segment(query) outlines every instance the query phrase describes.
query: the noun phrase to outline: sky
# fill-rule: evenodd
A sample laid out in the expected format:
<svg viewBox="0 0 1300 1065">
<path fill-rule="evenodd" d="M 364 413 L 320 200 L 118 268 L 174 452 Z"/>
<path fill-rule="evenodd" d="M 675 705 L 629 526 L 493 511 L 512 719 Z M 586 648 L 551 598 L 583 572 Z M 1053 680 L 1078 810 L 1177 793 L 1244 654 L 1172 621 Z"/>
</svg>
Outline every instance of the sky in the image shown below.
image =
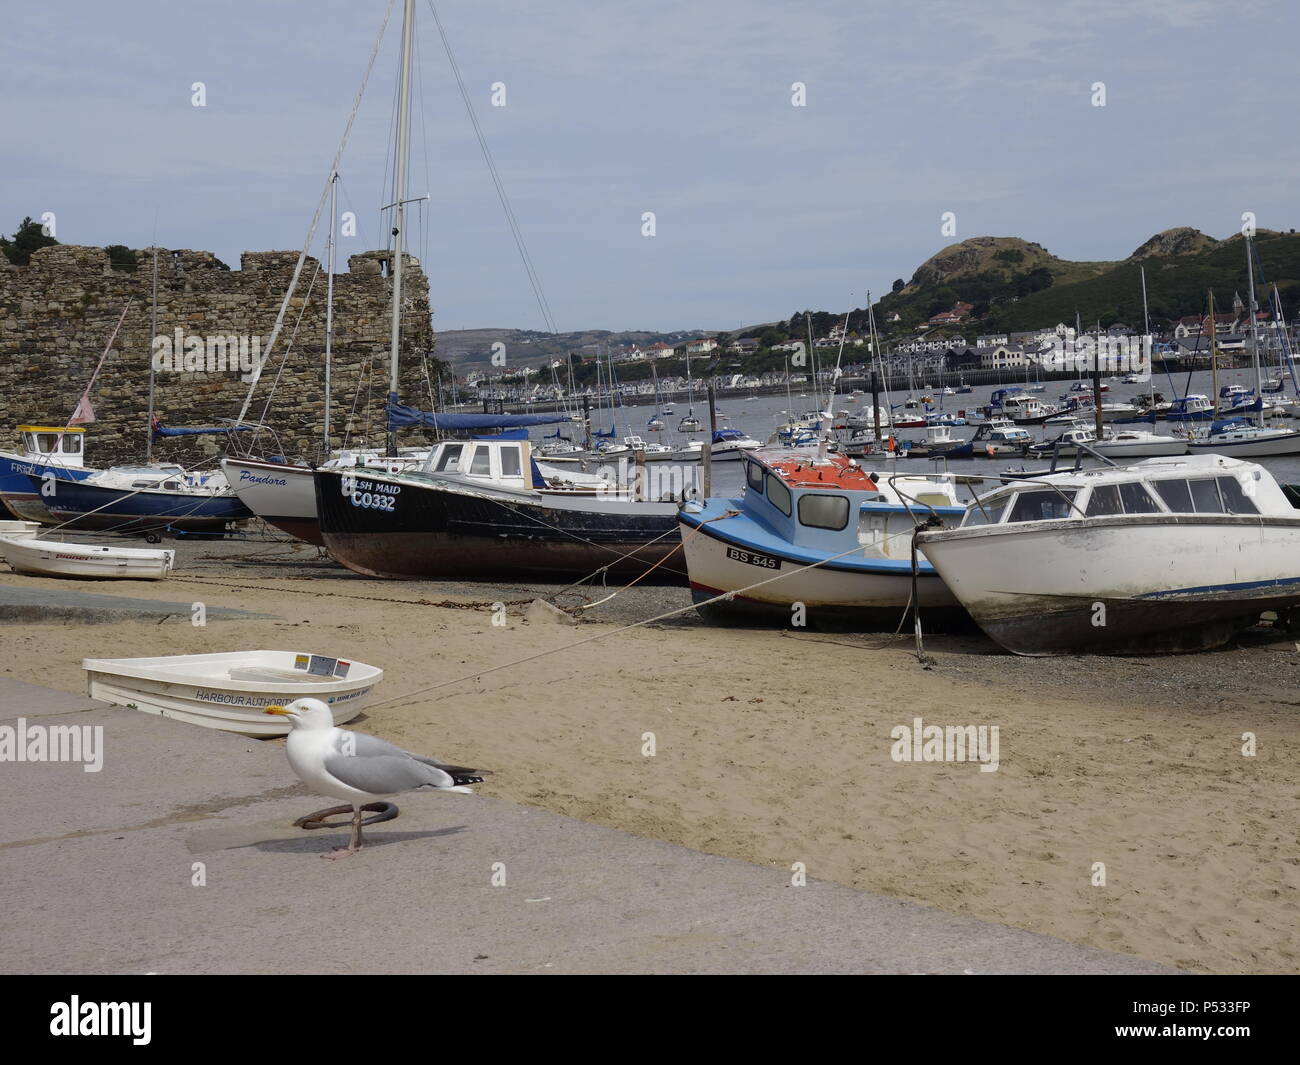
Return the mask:
<svg viewBox="0 0 1300 1065">
<path fill-rule="evenodd" d="M 1300 227 L 1293 189 L 1300 149 L 1293 127 L 1300 6 L 1285 0 L 1051 0 L 919 0 L 888 4 L 858 0 L 658 0 L 654 3 L 496 0 L 439 0 L 437 7 L 558 329 L 734 330 L 801 310 L 863 306 L 944 246 L 975 235 L 1022 236 L 1069 260 L 1121 259 L 1157 231 L 1184 224 L 1226 238 L 1251 210 L 1262 228 Z M 0 9 L 7 53 L 0 75 L 0 234 L 51 211 L 62 243 L 207 249 L 236 269 L 243 250 L 301 249 L 391 0 L 224 0 L 220 3 L 59 0 L 37 5 L 8 0 Z M 425 0 L 418 0 L 410 195 L 426 196 L 407 229 L 429 278 L 435 328 L 546 328 Z M 396 2 L 341 163 L 341 210 L 357 214 L 357 236 L 339 238 L 340 257 L 383 245 L 402 0 Z M 203 82 L 205 106 L 193 106 L 193 83 Z M 941 232 L 946 211 L 955 215 L 955 236 Z M 492 106 L 496 83 L 505 85 L 505 106 Z M 324 223 L 311 248 L 323 256 Z"/>
</svg>

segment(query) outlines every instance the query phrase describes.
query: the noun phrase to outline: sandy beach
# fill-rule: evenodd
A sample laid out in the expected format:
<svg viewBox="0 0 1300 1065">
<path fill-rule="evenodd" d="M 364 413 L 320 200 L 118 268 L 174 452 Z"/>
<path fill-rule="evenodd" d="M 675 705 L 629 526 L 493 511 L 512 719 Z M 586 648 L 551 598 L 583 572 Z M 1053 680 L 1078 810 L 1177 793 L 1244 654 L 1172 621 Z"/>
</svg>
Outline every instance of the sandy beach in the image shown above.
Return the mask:
<svg viewBox="0 0 1300 1065">
<path fill-rule="evenodd" d="M 72 692 L 85 690 L 80 659 L 289 647 L 367 661 L 387 670 L 375 705 L 351 725 L 409 748 L 494 770 L 481 792 L 700 850 L 786 869 L 801 861 L 813 876 L 1203 973 L 1300 972 L 1300 781 L 1300 647 L 1260 631 L 1219 652 L 1184 658 L 1025 660 L 1001 654 L 983 638 L 930 638 L 931 667 L 918 663 L 910 637 L 708 628 L 692 615 L 622 632 L 620 627 L 688 603 L 684 589 L 628 589 L 572 627 L 523 619 L 538 589 L 372 581 L 344 572 L 303 545 L 187 543 L 167 582 L 56 582 L 59 590 L 205 603 L 277 615 L 281 620 L 215 621 L 197 628 L 184 619 L 89 625 L 0 625 L 5 675 Z M 895 761 L 891 731 L 920 717 L 926 725 L 997 725 L 1000 742 L 996 772 L 967 763 Z M 49 588 L 50 582 L 3 573 L 5 585 Z M 565 605 L 609 594 L 597 589 L 565 593 Z M 1242 755 L 1243 733 L 1255 734 L 1256 754 Z M 491 623 L 497 602 L 505 604 L 505 626 Z"/>
</svg>

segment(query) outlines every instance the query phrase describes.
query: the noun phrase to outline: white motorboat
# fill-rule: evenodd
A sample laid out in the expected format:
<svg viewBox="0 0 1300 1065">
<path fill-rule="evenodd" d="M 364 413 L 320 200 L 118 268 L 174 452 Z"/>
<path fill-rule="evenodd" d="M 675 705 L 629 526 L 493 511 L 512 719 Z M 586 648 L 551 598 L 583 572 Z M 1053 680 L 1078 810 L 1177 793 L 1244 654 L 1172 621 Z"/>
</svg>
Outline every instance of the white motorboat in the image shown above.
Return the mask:
<svg viewBox="0 0 1300 1065">
<path fill-rule="evenodd" d="M 1072 404 L 1045 420 L 1043 424 L 1050 426 L 1068 423 L 1075 420 L 1095 421 L 1094 405 L 1086 401 L 1080 401 Z M 1137 417 L 1142 413 L 1136 405 L 1128 403 L 1117 403 L 1103 402 L 1100 407 L 1102 422 L 1107 423 L 1117 421 L 1125 421 Z"/>
<path fill-rule="evenodd" d="M 1108 429 L 1100 441 L 1095 441 L 1090 445 L 1095 452 L 1113 460 L 1124 460 L 1137 458 L 1178 456 L 1188 453 L 1188 444 L 1186 438 L 1154 434 L 1148 431 L 1133 429 L 1116 430 Z"/>
<path fill-rule="evenodd" d="M 984 452 L 992 457 L 1001 454 L 1022 454 L 1034 444 L 1034 438 L 1028 430 L 1006 420 L 998 420 L 980 426 L 972 443 L 978 442 L 983 445 Z"/>
<path fill-rule="evenodd" d="M 724 428 L 713 432 L 710 448 L 711 454 L 711 462 L 728 461 L 736 461 L 742 458 L 745 453 L 759 449 L 764 445 L 736 429 Z M 701 440 L 693 440 L 675 453 L 674 458 L 680 462 L 702 462 L 705 443 Z"/>
<path fill-rule="evenodd" d="M 15 572 L 27 575 L 75 578 L 160 580 L 166 578 L 173 568 L 175 552 L 169 549 L 130 548 L 113 545 L 84 544 L 39 538 L 29 533 L 25 535 L 0 535 L 0 554 Z"/>
<path fill-rule="evenodd" d="M 0 520 L 0 535 L 9 536 L 32 534 L 38 531 L 41 527 L 41 523 L 36 521 L 22 520 Z"/>
<path fill-rule="evenodd" d="M 257 650 L 206 654 L 117 659 L 83 659 L 89 697 L 197 725 L 253 736 L 283 735 L 289 731 L 289 721 L 266 716 L 264 708 L 310 696 L 329 704 L 337 725 L 352 719 L 365 705 L 372 690 L 383 678 L 383 670 L 364 663 L 299 651 Z"/>
<path fill-rule="evenodd" d="M 1271 610 L 1285 614 L 1300 607 L 1300 514 L 1268 471 L 1256 464 L 1217 455 L 1195 455 L 1182 458 L 1154 458 L 1126 467 L 1107 467 L 1044 475 L 998 488 L 972 502 L 959 529 L 921 532 L 917 543 L 953 593 L 992 639 L 1016 654 L 1037 655 L 1083 652 L 1144 653 L 1199 650 L 1221 645 Z"/>
</svg>

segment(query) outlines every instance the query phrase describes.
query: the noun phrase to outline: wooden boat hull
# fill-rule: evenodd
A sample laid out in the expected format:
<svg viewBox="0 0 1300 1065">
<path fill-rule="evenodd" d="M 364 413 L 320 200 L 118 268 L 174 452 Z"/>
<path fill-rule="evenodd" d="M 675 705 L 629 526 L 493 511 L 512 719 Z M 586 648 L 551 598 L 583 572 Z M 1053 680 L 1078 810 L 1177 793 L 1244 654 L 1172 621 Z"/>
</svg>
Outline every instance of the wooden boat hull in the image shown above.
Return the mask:
<svg viewBox="0 0 1300 1065">
<path fill-rule="evenodd" d="M 388 578 L 569 580 L 588 576 L 605 567 L 610 578 L 635 578 L 662 562 L 649 579 L 659 583 L 685 583 L 685 565 L 673 557 L 680 549 L 675 503 L 632 503 L 591 497 L 458 486 L 432 477 L 373 476 L 369 470 L 317 470 L 314 475 L 322 541 L 330 556 L 358 573 Z"/>
<path fill-rule="evenodd" d="M 286 718 L 265 714 L 265 707 L 306 697 L 317 698 L 329 705 L 337 725 L 352 719 L 363 709 L 374 687 L 383 679 L 383 671 L 374 666 L 301 652 L 260 650 L 243 652 L 125 659 L 83 659 L 82 666 L 87 676 L 87 692 L 91 698 L 204 727 L 259 737 L 285 735 L 292 726 Z M 333 664 L 328 673 L 318 668 L 322 664 Z"/>
<path fill-rule="evenodd" d="M 1209 515 L 1138 516 L 1080 521 L 1048 521 L 977 527 L 920 534 L 926 555 L 963 605 L 991 638 L 1013 653 L 1035 656 L 1074 653 L 1141 654 L 1200 650 L 1222 645 L 1233 635 L 1257 622 L 1262 611 L 1295 609 L 1300 598 L 1300 518 Z"/>
</svg>

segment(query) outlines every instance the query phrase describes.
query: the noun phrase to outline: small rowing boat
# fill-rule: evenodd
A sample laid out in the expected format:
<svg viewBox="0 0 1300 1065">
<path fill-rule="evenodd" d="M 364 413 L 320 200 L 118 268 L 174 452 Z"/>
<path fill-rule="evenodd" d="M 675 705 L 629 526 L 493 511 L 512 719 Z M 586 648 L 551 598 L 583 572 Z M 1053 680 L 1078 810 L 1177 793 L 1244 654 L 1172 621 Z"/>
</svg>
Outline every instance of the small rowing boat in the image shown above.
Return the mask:
<svg viewBox="0 0 1300 1065">
<path fill-rule="evenodd" d="M 32 534 L 21 535 L 0 535 L 0 555 L 17 574 L 72 578 L 157 580 L 166 578 L 174 566 L 174 550 L 130 548 L 113 545 L 84 544 L 38 538 Z"/>
<path fill-rule="evenodd" d="M 316 698 L 329 705 L 337 725 L 356 717 L 383 676 L 382 669 L 359 662 L 310 653 L 281 650 L 255 650 L 222 653 L 117 659 L 84 659 L 81 664 L 87 675 L 87 692 L 91 698 L 198 725 L 253 736 L 281 736 L 289 731 L 288 720 L 265 715 L 265 708 L 307 697 Z"/>
</svg>

